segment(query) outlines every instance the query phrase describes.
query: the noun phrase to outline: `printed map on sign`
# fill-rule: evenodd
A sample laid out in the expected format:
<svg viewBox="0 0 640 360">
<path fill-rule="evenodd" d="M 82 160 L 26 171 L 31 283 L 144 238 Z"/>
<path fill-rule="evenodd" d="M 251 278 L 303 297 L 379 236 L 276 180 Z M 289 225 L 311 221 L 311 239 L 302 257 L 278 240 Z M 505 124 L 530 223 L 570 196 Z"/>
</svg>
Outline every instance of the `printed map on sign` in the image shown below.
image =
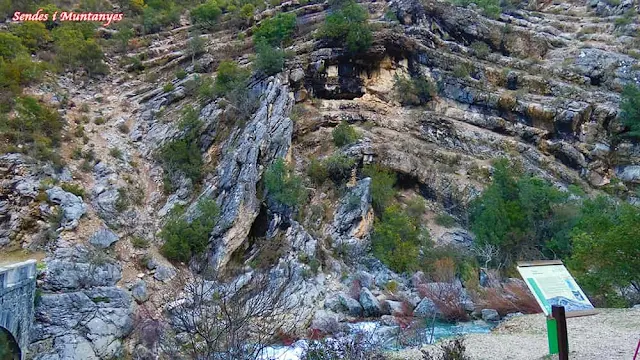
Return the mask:
<svg viewBox="0 0 640 360">
<path fill-rule="evenodd" d="M 518 265 L 518 270 L 543 310 L 546 315 L 550 315 L 552 305 L 557 305 L 564 306 L 567 313 L 581 311 L 593 310 L 594 308 L 584 293 L 561 262 L 540 262 L 536 263 L 522 263 Z"/>
</svg>

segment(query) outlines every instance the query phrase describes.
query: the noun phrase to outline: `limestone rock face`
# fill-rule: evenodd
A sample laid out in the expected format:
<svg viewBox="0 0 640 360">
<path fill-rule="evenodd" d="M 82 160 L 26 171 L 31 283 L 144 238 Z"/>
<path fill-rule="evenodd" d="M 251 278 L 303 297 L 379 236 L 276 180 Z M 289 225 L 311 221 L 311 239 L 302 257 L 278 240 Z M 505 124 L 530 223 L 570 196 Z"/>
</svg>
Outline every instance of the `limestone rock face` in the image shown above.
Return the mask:
<svg viewBox="0 0 640 360">
<path fill-rule="evenodd" d="M 288 87 L 278 77 L 270 78 L 251 89 L 263 95 L 258 109 L 237 136 L 238 143 L 221 157 L 217 170 L 217 186 L 206 195 L 215 196 L 220 208 L 221 217 L 213 232 L 212 243 L 213 249 L 209 260 L 216 269 L 225 265 L 229 260 L 230 256 L 244 241 L 250 230 L 252 224 L 259 212 L 260 205 L 256 195 L 256 186 L 265 167 L 277 158 L 284 156 L 290 148 L 293 123 L 288 115 L 293 102 L 288 93 Z"/>
<path fill-rule="evenodd" d="M 114 243 L 119 240 L 119 237 L 112 231 L 108 229 L 104 228 L 99 230 L 90 237 L 89 242 L 93 245 L 99 248 L 106 248 Z"/>
<path fill-rule="evenodd" d="M 29 350 L 34 359 L 60 359 L 64 358 L 83 359 L 102 359 L 122 356 L 124 350 L 123 339 L 128 336 L 133 329 L 133 311 L 131 298 L 127 292 L 114 286 L 121 276 L 119 266 L 104 260 L 97 264 L 97 258 L 86 249 L 80 246 L 69 247 L 64 245 L 56 251 L 54 258 L 47 263 L 42 287 L 45 291 L 35 309 L 35 320 L 31 333 L 31 345 Z"/>
<path fill-rule="evenodd" d="M 334 215 L 334 219 L 332 236 L 336 245 L 344 244 L 356 244 L 367 236 L 373 224 L 373 211 L 371 205 L 371 178 L 365 178 L 358 181 L 355 186 L 351 188 L 345 196 L 341 199 Z"/>
<path fill-rule="evenodd" d="M 55 187 L 46 191 L 49 199 L 52 203 L 60 205 L 63 212 L 63 216 L 61 222 L 61 226 L 68 230 L 76 228 L 79 220 L 86 211 L 86 206 L 81 198 L 71 193 L 64 191 L 59 187 Z"/>
</svg>

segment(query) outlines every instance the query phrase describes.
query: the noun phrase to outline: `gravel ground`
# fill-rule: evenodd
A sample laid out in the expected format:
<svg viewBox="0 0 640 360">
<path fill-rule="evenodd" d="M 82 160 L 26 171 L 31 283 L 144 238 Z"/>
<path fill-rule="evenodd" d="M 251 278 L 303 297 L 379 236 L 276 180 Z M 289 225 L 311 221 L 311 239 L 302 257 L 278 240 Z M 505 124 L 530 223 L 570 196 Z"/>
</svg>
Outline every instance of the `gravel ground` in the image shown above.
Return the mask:
<svg viewBox="0 0 640 360">
<path fill-rule="evenodd" d="M 601 312 L 596 315 L 567 319 L 570 354 L 569 358 L 573 360 L 611 360 L 618 359 L 631 360 L 640 339 L 640 309 L 597 309 Z M 499 325 L 491 334 L 472 334 L 464 337 L 468 355 L 474 360 L 496 360 L 500 359 L 519 360 L 529 360 L 552 359 L 557 358 L 547 356 L 548 352 L 545 317 L 541 314 L 520 316 L 509 320 Z M 412 349 L 397 353 L 395 358 L 408 360 L 421 359 L 419 350 Z M 424 347 L 430 350 L 434 347 Z"/>
</svg>

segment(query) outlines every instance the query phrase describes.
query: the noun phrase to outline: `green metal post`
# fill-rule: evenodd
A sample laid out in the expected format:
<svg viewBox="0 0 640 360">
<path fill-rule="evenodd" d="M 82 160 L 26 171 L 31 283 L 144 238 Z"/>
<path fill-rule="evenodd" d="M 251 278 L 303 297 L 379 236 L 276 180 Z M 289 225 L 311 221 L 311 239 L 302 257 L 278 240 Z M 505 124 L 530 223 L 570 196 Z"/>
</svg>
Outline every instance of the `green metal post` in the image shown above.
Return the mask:
<svg viewBox="0 0 640 360">
<path fill-rule="evenodd" d="M 559 352 L 556 320 L 552 318 L 547 318 L 547 331 L 549 351 L 550 354 L 558 354 Z"/>
</svg>

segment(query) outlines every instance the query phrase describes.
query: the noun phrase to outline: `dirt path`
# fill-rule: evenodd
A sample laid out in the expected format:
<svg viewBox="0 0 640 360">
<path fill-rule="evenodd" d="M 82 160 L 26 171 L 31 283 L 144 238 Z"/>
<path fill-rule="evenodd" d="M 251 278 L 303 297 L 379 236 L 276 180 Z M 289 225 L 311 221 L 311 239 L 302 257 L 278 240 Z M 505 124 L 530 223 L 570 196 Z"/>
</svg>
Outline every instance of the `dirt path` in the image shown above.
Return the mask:
<svg viewBox="0 0 640 360">
<path fill-rule="evenodd" d="M 574 360 L 611 360 L 618 359 L 631 360 L 640 339 L 640 309 L 601 309 L 598 315 L 567 319 L 570 352 L 569 359 Z M 557 357 L 548 357 L 548 349 L 546 331 L 545 318 L 542 314 L 517 317 L 505 322 L 489 334 L 475 334 L 465 336 L 467 353 L 473 360 L 529 360 L 553 359 Z M 421 359 L 418 350 L 412 349 L 397 355 L 399 359 Z M 434 348 L 430 346 L 424 349 Z"/>
</svg>

